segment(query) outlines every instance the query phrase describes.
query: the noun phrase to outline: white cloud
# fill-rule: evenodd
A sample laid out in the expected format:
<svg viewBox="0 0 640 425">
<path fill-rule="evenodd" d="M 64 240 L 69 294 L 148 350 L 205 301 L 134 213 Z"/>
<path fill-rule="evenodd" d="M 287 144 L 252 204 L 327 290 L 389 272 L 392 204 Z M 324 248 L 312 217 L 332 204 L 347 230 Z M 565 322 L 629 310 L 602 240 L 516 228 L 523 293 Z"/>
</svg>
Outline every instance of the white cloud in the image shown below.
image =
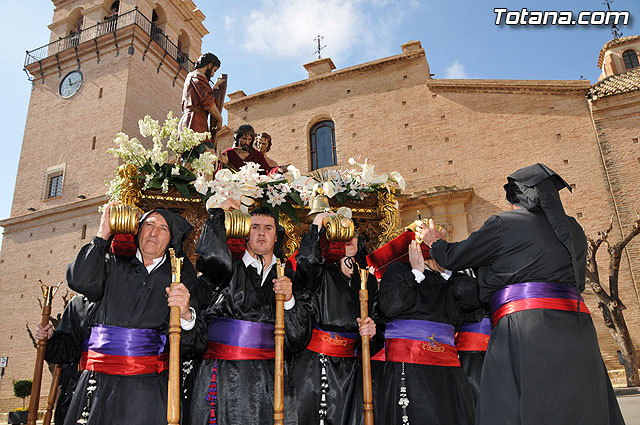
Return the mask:
<svg viewBox="0 0 640 425">
<path fill-rule="evenodd" d="M 248 26 L 241 28 L 242 48 L 253 54 L 308 61 L 313 60 L 313 53 L 317 46 L 313 39 L 319 34 L 323 36 L 322 44 L 327 46 L 321 53 L 322 57 L 330 57 L 337 63 L 356 49 L 366 52 L 377 51 L 386 53 L 390 30 L 401 21 L 403 15 L 394 10 L 395 16 L 392 20 L 388 9 L 395 6 L 386 1 L 376 0 L 264 0 L 260 8 L 249 11 Z"/>
<path fill-rule="evenodd" d="M 465 66 L 457 61 L 450 66 L 446 69 L 445 74 L 445 79 L 465 79 L 469 78 L 465 70 Z"/>
<path fill-rule="evenodd" d="M 226 31 L 231 31 L 233 27 L 233 18 L 228 15 L 225 15 L 224 18 L 224 23 Z"/>
</svg>

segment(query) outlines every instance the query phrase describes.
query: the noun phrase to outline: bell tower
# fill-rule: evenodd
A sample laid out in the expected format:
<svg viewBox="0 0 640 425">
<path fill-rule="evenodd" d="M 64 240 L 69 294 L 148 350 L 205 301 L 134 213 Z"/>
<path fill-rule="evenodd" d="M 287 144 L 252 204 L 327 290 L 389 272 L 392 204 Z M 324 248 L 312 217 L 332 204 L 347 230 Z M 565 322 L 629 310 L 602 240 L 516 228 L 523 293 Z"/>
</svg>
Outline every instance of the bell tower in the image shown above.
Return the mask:
<svg viewBox="0 0 640 425">
<path fill-rule="evenodd" d="M 0 391 L 0 411 L 18 407 L 19 400 L 13 397 L 11 380 L 30 379 L 36 353 L 25 328 L 25 321 L 33 330 L 40 317 L 38 279 L 49 285 L 65 279 L 66 266 L 97 231 L 99 220 L 97 208 L 105 202 L 105 182 L 111 179 L 119 161 L 106 153 L 117 133 L 124 132 L 132 136 L 138 135 L 138 120 L 148 114 L 162 121 L 170 110 L 179 116 L 182 88 L 186 75 L 200 54 L 202 37 L 208 33 L 202 22 L 206 18 L 191 0 L 53 0 L 54 11 L 50 39 L 41 47 L 26 51 L 24 67 L 31 81 L 32 88 L 10 218 L 0 221 L 4 234 L 0 259 L 0 319 L 4 325 L 0 337 L 0 351 L 9 357 Z M 45 372 L 40 406 L 45 406 L 50 374 Z M 54 301 L 53 313 L 61 312 L 65 284 Z"/>
</svg>

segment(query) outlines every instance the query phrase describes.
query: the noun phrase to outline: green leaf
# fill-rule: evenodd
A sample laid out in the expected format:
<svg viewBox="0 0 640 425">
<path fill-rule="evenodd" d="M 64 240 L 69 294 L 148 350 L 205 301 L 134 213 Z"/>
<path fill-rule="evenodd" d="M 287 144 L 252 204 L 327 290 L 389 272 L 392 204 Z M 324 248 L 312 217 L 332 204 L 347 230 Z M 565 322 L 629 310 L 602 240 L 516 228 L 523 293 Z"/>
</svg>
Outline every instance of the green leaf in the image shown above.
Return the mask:
<svg viewBox="0 0 640 425">
<path fill-rule="evenodd" d="M 293 191 L 287 194 L 288 197 L 298 205 L 302 207 L 304 206 L 304 202 L 302 200 L 300 196 L 297 192 L 293 192 Z"/>
<path fill-rule="evenodd" d="M 154 179 L 150 181 L 148 185 L 148 188 L 155 189 L 161 189 L 162 187 L 162 182 L 157 180 L 158 179 Z"/>
<path fill-rule="evenodd" d="M 187 198 L 191 198 L 189 189 L 188 188 L 184 183 L 174 181 L 173 184 L 183 196 Z"/>
<path fill-rule="evenodd" d="M 293 220 L 296 225 L 299 225 L 300 223 L 297 212 L 296 211 L 294 207 L 290 204 L 286 202 L 279 205 L 279 206 L 283 213 L 287 215 Z"/>
</svg>

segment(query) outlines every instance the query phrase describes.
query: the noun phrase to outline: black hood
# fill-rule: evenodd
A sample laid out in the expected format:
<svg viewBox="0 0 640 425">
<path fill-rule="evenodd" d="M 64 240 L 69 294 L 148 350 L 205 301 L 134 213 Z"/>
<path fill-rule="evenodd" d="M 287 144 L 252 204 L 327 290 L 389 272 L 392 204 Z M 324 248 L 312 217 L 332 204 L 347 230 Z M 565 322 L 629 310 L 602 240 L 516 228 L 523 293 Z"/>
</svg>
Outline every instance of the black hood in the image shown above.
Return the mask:
<svg viewBox="0 0 640 425">
<path fill-rule="evenodd" d="M 553 229 L 558 239 L 568 251 L 571 257 L 576 285 L 578 285 L 578 269 L 572 235 L 568 217 L 565 212 L 559 194 L 560 189 L 566 188 L 572 191 L 571 186 L 556 173 L 544 164 L 538 163 L 519 169 L 507 177 L 508 182 L 504 186 L 507 201 L 516 206 L 531 211 L 539 211 L 543 212 Z"/>
<path fill-rule="evenodd" d="M 176 213 L 163 209 L 158 208 L 147 212 L 140 218 L 140 227 L 152 212 L 156 212 L 163 216 L 169 227 L 171 237 L 167 248 L 174 248 L 177 256 L 185 256 L 182 244 L 193 228 L 183 217 Z M 136 243 L 138 242 L 136 235 Z"/>
</svg>

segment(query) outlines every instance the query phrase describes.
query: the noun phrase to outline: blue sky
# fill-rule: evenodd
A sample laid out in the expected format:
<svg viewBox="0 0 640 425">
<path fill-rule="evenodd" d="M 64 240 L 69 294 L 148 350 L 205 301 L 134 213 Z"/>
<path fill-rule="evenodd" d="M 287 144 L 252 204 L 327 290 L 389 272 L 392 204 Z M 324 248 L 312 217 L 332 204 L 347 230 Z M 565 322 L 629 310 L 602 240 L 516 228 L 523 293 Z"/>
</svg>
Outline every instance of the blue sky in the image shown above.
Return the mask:
<svg viewBox="0 0 640 425">
<path fill-rule="evenodd" d="M 250 94 L 307 77 L 302 65 L 314 59 L 315 35 L 324 35 L 322 57 L 331 57 L 338 69 L 400 53 L 402 44 L 410 40 L 421 40 L 432 73 L 438 78 L 531 79 L 571 80 L 583 78 L 596 82 L 600 72 L 597 65 L 598 54 L 604 43 L 613 38 L 608 26 L 570 27 L 496 26 L 494 8 L 558 11 L 607 10 L 600 0 L 561 1 L 479 0 L 450 1 L 434 0 L 272 0 L 232 1 L 194 0 L 207 17 L 204 23 L 210 32 L 203 40 L 203 51 L 215 52 L 222 61 L 221 72 L 229 74 L 228 93 L 241 89 Z M 48 0 L 11 1 L 0 0 L 0 39 L 4 40 L 0 74 L 4 89 L 0 104 L 0 124 L 5 133 L 0 158 L 0 219 L 9 217 L 30 93 L 30 84 L 22 68 L 26 50 L 32 50 L 47 43 L 54 5 Z M 612 10 L 630 11 L 630 24 L 620 27 L 624 36 L 640 34 L 640 2 L 636 0 L 614 0 Z M 48 143 L 44 133 L 42 143 Z"/>
</svg>

